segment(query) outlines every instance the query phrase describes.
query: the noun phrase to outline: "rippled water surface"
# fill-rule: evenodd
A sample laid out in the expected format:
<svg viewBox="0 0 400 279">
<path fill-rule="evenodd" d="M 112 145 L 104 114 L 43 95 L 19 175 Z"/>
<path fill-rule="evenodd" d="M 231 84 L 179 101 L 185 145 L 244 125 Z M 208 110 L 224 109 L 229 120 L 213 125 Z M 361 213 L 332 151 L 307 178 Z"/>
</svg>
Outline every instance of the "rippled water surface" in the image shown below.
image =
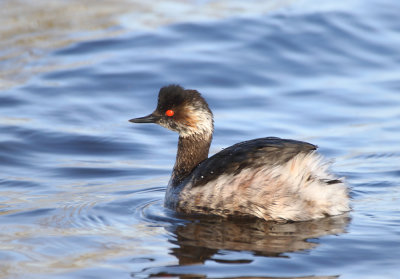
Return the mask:
<svg viewBox="0 0 400 279">
<path fill-rule="evenodd" d="M 0 278 L 150 278 L 156 277 L 211 278 L 398 278 L 400 271 L 400 3 L 394 0 L 375 1 L 367 0 L 343 3 L 312 1 L 257 2 L 222 1 L 160 2 L 140 5 L 134 1 L 116 5 L 106 1 L 95 10 L 73 9 L 74 1 L 59 7 L 48 5 L 54 16 L 47 22 L 37 6 L 18 6 L 7 0 L 9 17 L 1 32 L 0 59 L 2 89 L 0 97 Z M 185 87 L 198 89 L 208 101 L 215 115 L 215 132 L 211 154 L 242 140 L 266 136 L 276 136 L 308 141 L 318 145 L 322 155 L 335 159 L 332 170 L 346 179 L 351 188 L 353 211 L 348 215 L 309 222 L 280 224 L 251 221 L 227 221 L 212 219 L 188 219 L 177 216 L 162 206 L 165 189 L 175 157 L 177 135 L 156 125 L 132 125 L 128 119 L 150 113 L 154 108 L 159 87 L 176 82 Z M 21 23 L 21 9 L 33 18 Z"/>
</svg>

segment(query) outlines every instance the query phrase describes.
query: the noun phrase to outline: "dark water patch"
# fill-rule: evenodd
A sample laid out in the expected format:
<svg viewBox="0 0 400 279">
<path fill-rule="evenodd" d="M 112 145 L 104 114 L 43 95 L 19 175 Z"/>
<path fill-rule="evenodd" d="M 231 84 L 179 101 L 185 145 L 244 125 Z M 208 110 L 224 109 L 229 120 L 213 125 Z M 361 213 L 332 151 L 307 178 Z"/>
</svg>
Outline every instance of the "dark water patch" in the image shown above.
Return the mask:
<svg viewBox="0 0 400 279">
<path fill-rule="evenodd" d="M 353 185 L 354 191 L 364 194 L 362 195 L 366 195 L 374 193 L 378 194 L 379 193 L 385 193 L 389 190 L 387 189 L 391 189 L 396 186 L 398 184 L 394 181 L 376 181 L 370 180 L 370 181 L 359 183 Z"/>
<path fill-rule="evenodd" d="M 44 75 L 42 76 L 47 80 L 61 80 L 65 78 L 67 78 L 69 81 L 74 80 L 76 85 L 79 81 L 83 81 L 87 80 L 86 76 L 94 74 L 95 69 L 94 69 L 90 67 L 82 67 L 80 68 L 62 70 L 51 72 Z M 29 86 L 29 91 L 33 91 L 36 95 L 41 95 L 39 94 L 43 91 L 44 87 L 36 87 Z"/>
<path fill-rule="evenodd" d="M 399 177 L 400 175 L 400 170 L 394 169 L 396 170 L 379 171 L 375 170 L 378 168 L 370 167 L 372 168 L 367 169 L 364 171 L 357 173 L 353 173 L 349 175 L 351 176 L 358 177 L 361 181 L 365 180 L 374 181 L 376 180 L 381 181 L 376 183 L 382 183 L 383 186 L 392 183 L 387 181 L 390 179 Z M 383 177 L 386 177 L 388 180 L 379 180 Z M 377 182 L 372 182 L 375 183 Z"/>
<path fill-rule="evenodd" d="M 28 211 L 26 211 L 15 213 L 4 215 L 8 218 L 19 218 L 17 219 L 24 218 L 37 218 L 41 216 L 45 216 L 55 211 L 57 209 L 51 208 L 42 208 L 38 209 L 32 209 Z"/>
<path fill-rule="evenodd" d="M 32 160 L 34 158 L 32 150 L 30 150 L 29 146 L 25 143 L 20 141 L 14 140 L 10 140 L 6 141 L 0 141 L 0 164 L 4 166 L 12 166 L 29 167 L 33 167 Z"/>
<path fill-rule="evenodd" d="M 400 157 L 400 152 L 392 151 L 393 152 L 388 152 L 370 153 L 364 153 L 357 155 L 353 156 L 353 159 L 382 159 L 395 157 Z"/>
<path fill-rule="evenodd" d="M 97 179 L 109 177 L 125 177 L 129 176 L 138 177 L 145 177 L 149 175 L 155 176 L 159 176 L 161 174 L 165 174 L 165 170 L 156 170 L 153 168 L 144 168 L 126 169 L 116 168 L 84 167 L 60 167 L 56 168 L 55 167 L 53 172 L 55 176 L 62 177 L 67 176 L 74 179 L 91 178 L 95 178 Z"/>
<path fill-rule="evenodd" d="M 214 24 L 210 24 L 206 23 L 202 24 L 194 23 L 183 23 L 172 26 L 172 30 L 177 34 L 189 34 L 194 32 L 198 35 L 196 41 L 194 41 L 194 45 L 195 43 L 201 44 L 205 41 L 212 41 L 216 43 L 231 42 L 235 42 L 234 37 L 236 33 L 234 32 L 225 32 L 225 30 L 231 30 L 237 26 L 238 22 L 226 21 L 222 21 L 220 24 L 221 27 L 216 30 Z M 183 39 L 184 41 L 184 37 L 180 36 L 179 37 L 182 43 Z"/>
<path fill-rule="evenodd" d="M 28 103 L 20 98 L 9 96 L 0 96 L 0 107 L 2 107 L 6 108 L 20 106 L 25 104 Z"/>
<path fill-rule="evenodd" d="M 144 145 L 140 143 L 133 144 L 126 142 L 117 142 L 117 140 L 113 138 L 107 138 L 99 136 L 84 135 L 76 133 L 65 133 L 57 131 L 47 130 L 39 130 L 31 128 L 9 127 L 9 131 L 13 133 L 16 137 L 20 138 L 22 142 L 2 142 L 3 150 L 9 153 L 18 154 L 23 153 L 25 156 L 33 152 L 57 154 L 85 154 L 93 156 L 103 156 L 109 154 L 115 155 L 118 154 L 127 154 L 127 152 L 132 154 L 141 153 L 144 148 Z"/>
<path fill-rule="evenodd" d="M 41 187 L 44 186 L 40 183 L 32 181 L 27 180 L 5 179 L 0 179 L 0 188 L 9 187 L 28 188 Z"/>
<path fill-rule="evenodd" d="M 132 96 L 134 92 L 132 89 L 132 81 L 137 80 L 159 79 L 162 75 L 155 73 L 149 69 L 150 70 L 143 70 L 139 69 L 134 71 L 125 73 L 99 73 L 96 75 L 96 79 L 103 80 L 105 86 L 102 87 L 102 90 L 110 92 L 124 91 L 129 92 Z"/>
<path fill-rule="evenodd" d="M 123 40 L 117 39 L 99 39 L 99 40 L 77 43 L 71 46 L 55 51 L 52 55 L 63 56 L 68 56 L 72 55 L 75 56 L 79 56 L 89 54 L 93 55 L 98 51 L 102 51 L 105 49 L 111 49 L 115 50 L 121 48 L 127 48 Z"/>
</svg>

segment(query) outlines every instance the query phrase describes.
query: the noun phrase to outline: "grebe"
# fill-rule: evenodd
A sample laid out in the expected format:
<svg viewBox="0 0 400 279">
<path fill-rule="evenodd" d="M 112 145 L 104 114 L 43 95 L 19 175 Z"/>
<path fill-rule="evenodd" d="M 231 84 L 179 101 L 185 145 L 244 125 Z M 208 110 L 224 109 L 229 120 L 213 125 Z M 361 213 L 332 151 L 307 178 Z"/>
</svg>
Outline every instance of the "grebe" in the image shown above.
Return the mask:
<svg viewBox="0 0 400 279">
<path fill-rule="evenodd" d="M 214 215 L 225 217 L 256 217 L 270 221 L 303 221 L 341 214 L 350 210 L 349 204 L 348 189 L 344 182 L 328 172 L 329 165 L 315 152 L 316 146 L 306 142 L 272 137 L 259 138 L 238 143 L 223 150 L 208 158 L 208 154 L 213 134 L 213 115 L 207 103 L 198 91 L 185 89 L 178 85 L 171 85 L 160 88 L 157 107 L 154 112 L 144 117 L 128 120 L 135 123 L 155 123 L 179 133 L 178 149 L 175 163 L 165 196 L 165 206 L 185 214 Z"/>
</svg>

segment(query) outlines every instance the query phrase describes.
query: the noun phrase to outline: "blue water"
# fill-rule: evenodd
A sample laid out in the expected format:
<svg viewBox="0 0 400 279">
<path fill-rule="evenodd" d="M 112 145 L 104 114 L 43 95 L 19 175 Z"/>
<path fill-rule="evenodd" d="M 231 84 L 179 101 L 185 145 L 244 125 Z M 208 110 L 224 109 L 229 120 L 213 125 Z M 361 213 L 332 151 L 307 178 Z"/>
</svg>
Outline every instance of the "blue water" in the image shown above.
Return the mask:
<svg viewBox="0 0 400 279">
<path fill-rule="evenodd" d="M 84 40 L 53 48 L 25 67 L 53 64 L 54 68 L 32 74 L 17 85 L 7 87 L 0 92 L 0 277 L 5 278 L 249 278 L 399 278 L 400 268 L 400 2 L 393 0 L 380 1 L 365 0 L 339 4 L 329 0 L 323 6 L 317 1 L 303 1 L 266 13 L 217 19 L 184 21 L 163 25 L 151 30 L 134 30 L 118 35 Z M 182 219 L 162 206 L 165 189 L 175 158 L 177 135 L 156 125 L 132 125 L 128 119 L 149 114 L 154 108 L 159 87 L 172 83 L 199 90 L 208 101 L 215 117 L 215 131 L 211 154 L 242 140 L 267 136 L 276 136 L 308 141 L 318 145 L 320 153 L 334 161 L 332 171 L 345 178 L 351 189 L 353 211 L 348 215 L 310 222 L 279 224 L 260 222 L 240 222 L 206 219 Z"/>
</svg>

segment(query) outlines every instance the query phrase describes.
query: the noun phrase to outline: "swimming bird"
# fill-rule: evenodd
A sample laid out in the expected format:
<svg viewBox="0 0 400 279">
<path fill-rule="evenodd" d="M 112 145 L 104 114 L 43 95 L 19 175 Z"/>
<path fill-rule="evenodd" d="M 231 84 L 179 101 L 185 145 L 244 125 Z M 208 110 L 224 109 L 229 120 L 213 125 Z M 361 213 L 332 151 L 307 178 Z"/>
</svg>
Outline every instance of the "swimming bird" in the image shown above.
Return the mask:
<svg viewBox="0 0 400 279">
<path fill-rule="evenodd" d="M 316 152 L 317 146 L 306 142 L 274 137 L 267 137 L 241 142 L 228 147 L 208 158 L 208 154 L 213 135 L 214 125 L 213 115 L 207 103 L 198 91 L 184 88 L 178 85 L 171 85 L 160 88 L 158 102 L 155 111 L 146 116 L 129 120 L 135 123 L 155 123 L 179 133 L 178 147 L 175 164 L 167 188 L 165 198 L 165 206 L 182 214 L 213 215 L 227 217 L 259 218 L 269 221 L 303 221 L 341 214 L 350 210 L 348 188 L 344 182 L 329 172 L 329 164 Z"/>
</svg>

